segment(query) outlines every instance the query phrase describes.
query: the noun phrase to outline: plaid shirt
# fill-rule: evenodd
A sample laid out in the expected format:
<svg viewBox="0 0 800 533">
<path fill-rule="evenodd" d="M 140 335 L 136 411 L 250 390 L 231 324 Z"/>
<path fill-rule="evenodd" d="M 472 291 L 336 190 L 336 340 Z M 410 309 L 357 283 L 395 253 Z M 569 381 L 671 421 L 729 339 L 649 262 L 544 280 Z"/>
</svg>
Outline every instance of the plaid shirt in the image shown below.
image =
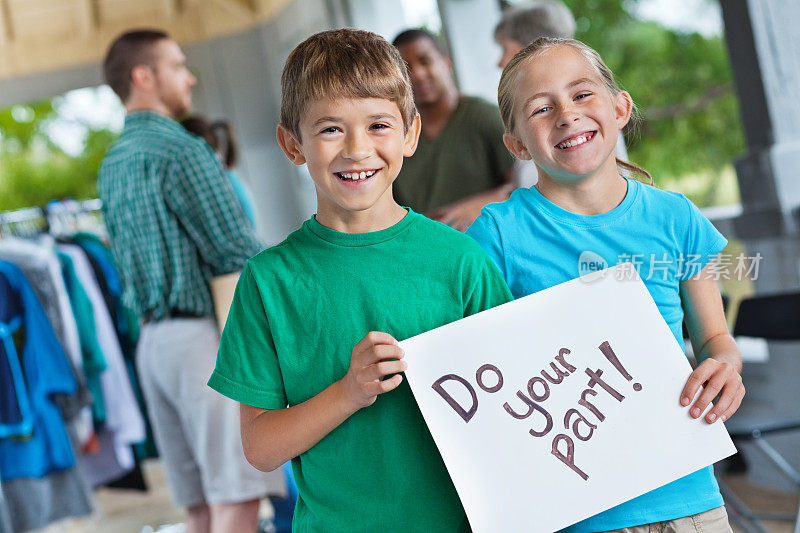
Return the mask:
<svg viewBox="0 0 800 533">
<path fill-rule="evenodd" d="M 209 146 L 201 139 L 190 134 L 174 120 L 152 112 L 137 112 L 127 115 L 123 133 L 106 155 L 99 170 L 98 187 L 112 251 L 124 285 L 123 302 L 145 320 L 158 320 L 179 313 L 213 317 L 214 310 L 208 282 L 214 276 L 241 270 L 246 260 L 263 249 L 238 203 L 231 184 Z"/>
</svg>

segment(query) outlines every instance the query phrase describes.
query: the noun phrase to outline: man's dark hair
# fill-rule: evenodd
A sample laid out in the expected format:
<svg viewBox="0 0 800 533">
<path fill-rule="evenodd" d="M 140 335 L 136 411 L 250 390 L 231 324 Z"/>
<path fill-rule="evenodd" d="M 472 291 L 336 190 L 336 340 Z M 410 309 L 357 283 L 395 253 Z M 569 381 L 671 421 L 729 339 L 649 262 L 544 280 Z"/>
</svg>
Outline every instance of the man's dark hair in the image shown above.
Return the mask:
<svg viewBox="0 0 800 533">
<path fill-rule="evenodd" d="M 142 64 L 154 67 L 155 63 L 154 45 L 160 41 L 171 38 L 167 33 L 159 30 L 145 29 L 125 32 L 114 40 L 109 49 L 103 63 L 103 70 L 105 81 L 120 98 L 124 103 L 130 95 L 131 89 L 131 73 L 134 67 Z"/>
<path fill-rule="evenodd" d="M 443 44 L 437 36 L 427 30 L 419 28 L 405 30 L 396 36 L 392 43 L 395 47 L 399 47 L 405 44 L 421 39 L 427 39 L 432 42 L 439 53 L 446 56 L 448 54 Z"/>
</svg>

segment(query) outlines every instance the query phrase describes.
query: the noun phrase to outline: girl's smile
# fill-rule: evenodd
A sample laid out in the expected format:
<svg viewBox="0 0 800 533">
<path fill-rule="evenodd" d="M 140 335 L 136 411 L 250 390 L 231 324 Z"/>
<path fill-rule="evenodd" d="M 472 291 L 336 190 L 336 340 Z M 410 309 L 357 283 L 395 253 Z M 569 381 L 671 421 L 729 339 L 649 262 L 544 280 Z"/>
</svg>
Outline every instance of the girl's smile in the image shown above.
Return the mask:
<svg viewBox="0 0 800 533">
<path fill-rule="evenodd" d="M 587 131 L 572 135 L 571 135 L 563 139 L 558 143 L 556 144 L 556 148 L 563 150 L 570 150 L 574 148 L 580 147 L 594 138 L 596 131 Z"/>
</svg>

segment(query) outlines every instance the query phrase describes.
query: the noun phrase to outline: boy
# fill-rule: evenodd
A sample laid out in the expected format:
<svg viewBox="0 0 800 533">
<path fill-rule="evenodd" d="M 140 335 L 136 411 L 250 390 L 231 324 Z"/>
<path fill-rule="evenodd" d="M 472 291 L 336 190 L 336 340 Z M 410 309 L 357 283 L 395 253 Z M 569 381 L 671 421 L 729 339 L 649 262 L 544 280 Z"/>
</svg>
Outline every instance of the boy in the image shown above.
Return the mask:
<svg viewBox="0 0 800 533">
<path fill-rule="evenodd" d="M 247 459 L 260 470 L 273 470 L 291 458 L 300 494 L 294 518 L 294 531 L 467 531 L 465 513 L 409 388 L 400 374 L 407 367 L 396 339 L 404 339 L 511 300 L 511 296 L 497 268 L 474 242 L 452 229 L 399 206 L 392 197 L 392 184 L 405 158 L 414 152 L 421 128 L 404 63 L 392 45 L 373 33 L 344 29 L 318 33 L 302 43 L 289 55 L 282 76 L 281 122 L 276 131 L 279 144 L 293 164 L 307 164 L 316 189 L 319 212 L 283 242 L 250 259 L 242 272 L 209 386 L 240 402 L 242 439 Z"/>
</svg>

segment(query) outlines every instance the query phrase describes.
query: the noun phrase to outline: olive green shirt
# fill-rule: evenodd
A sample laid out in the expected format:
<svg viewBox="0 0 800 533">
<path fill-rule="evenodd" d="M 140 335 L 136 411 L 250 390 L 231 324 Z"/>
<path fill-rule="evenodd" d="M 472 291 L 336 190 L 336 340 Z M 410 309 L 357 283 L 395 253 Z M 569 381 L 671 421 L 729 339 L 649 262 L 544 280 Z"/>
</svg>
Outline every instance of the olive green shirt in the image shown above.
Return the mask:
<svg viewBox="0 0 800 533">
<path fill-rule="evenodd" d="M 463 96 L 447 123 L 435 139 L 426 138 L 424 122 L 417 149 L 414 155 L 406 159 L 394 185 L 395 198 L 402 205 L 408 206 L 418 212 L 424 213 L 474 194 L 480 193 L 504 185 L 515 160 L 505 146 L 502 139 L 504 129 L 497 107 L 478 97 Z"/>
</svg>

